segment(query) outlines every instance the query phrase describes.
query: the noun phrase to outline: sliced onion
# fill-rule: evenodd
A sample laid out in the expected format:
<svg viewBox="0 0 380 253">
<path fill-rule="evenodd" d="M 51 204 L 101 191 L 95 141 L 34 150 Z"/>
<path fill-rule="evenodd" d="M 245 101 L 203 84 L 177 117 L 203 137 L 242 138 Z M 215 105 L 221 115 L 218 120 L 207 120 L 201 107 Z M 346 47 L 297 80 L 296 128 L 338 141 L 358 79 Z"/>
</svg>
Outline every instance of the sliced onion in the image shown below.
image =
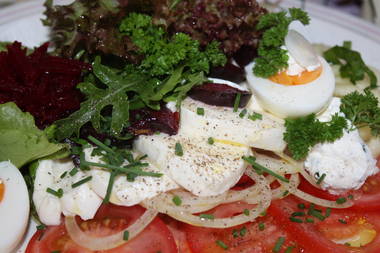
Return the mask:
<svg viewBox="0 0 380 253">
<path fill-rule="evenodd" d="M 300 66 L 306 68 L 314 66 L 320 66 L 320 62 L 318 56 L 318 55 L 312 45 L 303 35 L 298 32 L 294 30 L 290 30 L 285 38 L 285 45 L 290 54 Z"/>
<path fill-rule="evenodd" d="M 69 235 L 72 240 L 79 245 L 88 249 L 96 251 L 101 250 L 106 250 L 115 248 L 127 242 L 123 239 L 125 230 L 129 232 L 129 240 L 135 237 L 147 227 L 153 220 L 157 216 L 158 212 L 153 210 L 146 210 L 144 214 L 134 222 L 134 223 L 124 230 L 115 234 L 109 236 L 101 237 L 97 237 L 91 236 L 81 230 L 74 217 L 70 216 L 65 216 L 65 225 Z"/>
</svg>

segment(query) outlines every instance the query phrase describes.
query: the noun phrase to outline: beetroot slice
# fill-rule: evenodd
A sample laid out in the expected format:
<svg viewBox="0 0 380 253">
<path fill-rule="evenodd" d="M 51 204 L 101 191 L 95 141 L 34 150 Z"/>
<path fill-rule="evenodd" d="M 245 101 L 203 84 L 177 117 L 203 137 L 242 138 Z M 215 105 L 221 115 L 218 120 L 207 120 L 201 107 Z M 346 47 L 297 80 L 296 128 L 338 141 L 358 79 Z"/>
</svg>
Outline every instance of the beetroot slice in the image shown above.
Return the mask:
<svg viewBox="0 0 380 253">
<path fill-rule="evenodd" d="M 239 83 L 244 82 L 246 79 L 244 70 L 240 67 L 236 66 L 229 62 L 222 67 L 220 67 L 220 66 L 212 68 L 210 73 L 209 76 L 213 78 L 217 78 L 227 80 L 232 82 Z"/>
<path fill-rule="evenodd" d="M 248 103 L 250 99 L 252 94 L 247 91 L 243 91 L 225 84 L 211 83 L 206 83 L 199 86 L 192 88 L 188 95 L 193 99 L 197 100 L 210 105 L 230 107 L 234 107 L 235 99 L 240 92 L 241 96 L 239 106 L 239 108 L 245 107 Z"/>
<path fill-rule="evenodd" d="M 38 48 L 31 54 L 27 56 L 27 50 L 22 48 L 21 43 L 15 42 L 7 47 L 7 51 L 0 53 L 0 104 L 8 102 L 15 102 L 19 108 L 32 114 L 35 118 L 36 125 L 42 129 L 57 120 L 66 117 L 75 110 L 79 109 L 82 96 L 76 86 L 82 80 L 82 72 L 91 69 L 91 65 L 78 61 L 52 56 L 47 53 L 48 43 L 44 44 Z"/>
<path fill-rule="evenodd" d="M 130 119 L 131 125 L 127 130 L 135 135 L 151 135 L 157 132 L 161 132 L 166 133 L 170 135 L 174 135 L 178 133 L 179 125 L 179 112 L 173 112 L 164 106 L 161 106 L 161 109 L 158 111 L 146 108 L 130 111 Z"/>
</svg>

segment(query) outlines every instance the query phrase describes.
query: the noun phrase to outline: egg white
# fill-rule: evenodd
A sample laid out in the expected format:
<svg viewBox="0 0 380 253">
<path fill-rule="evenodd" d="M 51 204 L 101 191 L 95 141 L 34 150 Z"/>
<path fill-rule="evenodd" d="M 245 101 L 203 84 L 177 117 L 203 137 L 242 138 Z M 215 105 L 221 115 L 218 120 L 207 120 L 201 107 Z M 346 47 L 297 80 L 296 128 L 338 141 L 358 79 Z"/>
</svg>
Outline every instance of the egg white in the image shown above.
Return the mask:
<svg viewBox="0 0 380 253">
<path fill-rule="evenodd" d="M 23 236 L 27 227 L 29 216 L 29 197 L 27 187 L 23 177 L 18 169 L 11 162 L 6 161 L 4 162 L 0 162 L 0 178 L 5 186 L 4 196 L 0 204 L 0 252 L 10 252 L 17 247 Z"/>
<path fill-rule="evenodd" d="M 315 80 L 309 83 L 300 85 L 284 85 L 273 82 L 271 80 L 258 77 L 254 75 L 252 70 L 255 63 L 252 63 L 247 66 L 245 70 L 249 88 L 252 90 L 261 106 L 266 110 L 277 116 L 282 118 L 291 117 L 301 117 L 313 113 L 317 113 L 325 109 L 332 97 L 335 87 L 335 77 L 331 68 L 324 58 L 320 57 L 319 58 L 323 69 L 321 75 Z"/>
</svg>

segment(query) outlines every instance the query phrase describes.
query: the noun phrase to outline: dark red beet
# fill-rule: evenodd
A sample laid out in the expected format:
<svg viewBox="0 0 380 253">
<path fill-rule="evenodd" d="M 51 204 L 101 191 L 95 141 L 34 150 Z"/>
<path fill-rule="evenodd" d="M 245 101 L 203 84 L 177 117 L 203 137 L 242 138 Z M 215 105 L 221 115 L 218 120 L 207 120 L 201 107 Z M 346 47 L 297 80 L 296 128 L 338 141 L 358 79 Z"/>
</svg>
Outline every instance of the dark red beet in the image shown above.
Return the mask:
<svg viewBox="0 0 380 253">
<path fill-rule="evenodd" d="M 232 107 L 234 107 L 234 105 L 237 94 L 241 93 L 241 97 L 239 105 L 240 108 L 245 107 L 250 99 L 251 95 L 248 91 L 243 91 L 225 84 L 209 83 L 205 83 L 205 84 L 192 88 L 188 95 L 192 98 L 210 105 Z"/>
<path fill-rule="evenodd" d="M 241 68 L 232 64 L 233 63 L 228 62 L 225 66 L 221 67 L 216 67 L 212 68 L 210 73 L 209 75 L 210 77 L 224 79 L 232 82 L 239 83 L 240 83 L 246 80 L 244 70 Z"/>
<path fill-rule="evenodd" d="M 253 61 L 253 59 L 257 57 L 257 49 L 253 47 L 249 46 L 242 46 L 233 56 L 233 58 L 237 63 L 240 66 L 244 68 L 247 65 L 251 62 Z"/>
<path fill-rule="evenodd" d="M 158 111 L 147 108 L 140 109 L 131 111 L 130 116 L 131 125 L 128 129 L 128 131 L 136 135 L 150 135 L 156 132 L 161 132 L 173 135 L 177 134 L 179 127 L 179 113 L 170 111 L 169 109 L 162 105 L 161 110 Z"/>
<path fill-rule="evenodd" d="M 66 117 L 75 110 L 79 109 L 82 96 L 80 92 L 75 87 L 81 80 L 82 72 L 91 68 L 89 64 L 83 63 L 79 61 L 66 59 L 48 55 L 47 51 L 48 45 L 47 43 L 36 49 L 32 54 L 28 55 L 19 42 L 15 42 L 7 47 L 8 51 L 0 53 L 0 104 L 8 102 L 14 102 L 24 111 L 30 112 L 35 118 L 36 125 L 42 129 L 57 120 Z"/>
</svg>

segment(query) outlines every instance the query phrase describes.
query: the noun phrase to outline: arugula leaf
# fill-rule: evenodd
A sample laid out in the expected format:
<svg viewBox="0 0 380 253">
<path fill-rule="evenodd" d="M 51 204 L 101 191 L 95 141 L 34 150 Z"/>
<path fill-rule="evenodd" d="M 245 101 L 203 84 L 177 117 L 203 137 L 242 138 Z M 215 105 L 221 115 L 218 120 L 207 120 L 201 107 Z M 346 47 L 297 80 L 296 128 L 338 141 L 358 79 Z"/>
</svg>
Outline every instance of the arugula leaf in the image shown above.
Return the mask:
<svg viewBox="0 0 380 253">
<path fill-rule="evenodd" d="M 328 142 L 332 142 L 342 137 L 343 135 L 343 129 L 347 128 L 347 122 L 345 118 L 337 114 L 333 115 L 331 121 L 327 122 L 321 122 L 317 119 L 315 114 L 311 114 L 307 116 L 294 119 L 287 118 L 285 121 L 286 132 L 284 134 L 284 140 L 287 142 L 289 151 L 291 152 L 293 158 L 297 160 L 305 158 L 310 150 L 313 146 L 319 143 Z"/>
<path fill-rule="evenodd" d="M 275 13 L 271 13 L 261 16 L 256 28 L 259 30 L 264 30 L 262 38 L 259 43 L 258 52 L 258 57 L 255 61 L 255 65 L 253 68 L 253 72 L 256 76 L 266 78 L 274 75 L 280 71 L 288 67 L 288 63 L 287 62 L 289 58 L 287 54 L 287 50 L 282 49 L 281 47 L 285 42 L 285 38 L 288 33 L 288 28 L 291 22 L 298 20 L 305 25 L 309 24 L 310 19 L 307 13 L 298 8 L 289 8 L 289 17 L 285 11 Z"/>
<path fill-rule="evenodd" d="M 345 40 L 343 46 L 336 46 L 324 52 L 324 58 L 330 63 L 340 66 L 340 75 L 344 78 L 348 78 L 354 85 L 356 82 L 364 79 L 366 74 L 370 80 L 370 84 L 369 88 L 373 89 L 377 87 L 377 78 L 375 74 L 364 62 L 362 58 L 360 53 L 351 49 L 351 42 Z"/>
<path fill-rule="evenodd" d="M 378 105 L 378 99 L 369 90 L 365 90 L 363 94 L 356 91 L 349 94 L 345 96 L 341 99 L 341 104 L 340 109 L 350 121 L 358 128 L 369 126 L 373 136 L 380 136 L 380 109 Z"/>
<path fill-rule="evenodd" d="M 49 156 L 60 152 L 64 152 L 66 146 L 62 144 L 50 143 L 48 137 L 45 132 L 38 129 L 35 124 L 33 116 L 28 113 L 25 113 L 20 110 L 15 103 L 11 102 L 0 105 L 0 161 L 5 161 L 10 160 L 15 166 L 19 168 L 35 160 Z"/>
</svg>

